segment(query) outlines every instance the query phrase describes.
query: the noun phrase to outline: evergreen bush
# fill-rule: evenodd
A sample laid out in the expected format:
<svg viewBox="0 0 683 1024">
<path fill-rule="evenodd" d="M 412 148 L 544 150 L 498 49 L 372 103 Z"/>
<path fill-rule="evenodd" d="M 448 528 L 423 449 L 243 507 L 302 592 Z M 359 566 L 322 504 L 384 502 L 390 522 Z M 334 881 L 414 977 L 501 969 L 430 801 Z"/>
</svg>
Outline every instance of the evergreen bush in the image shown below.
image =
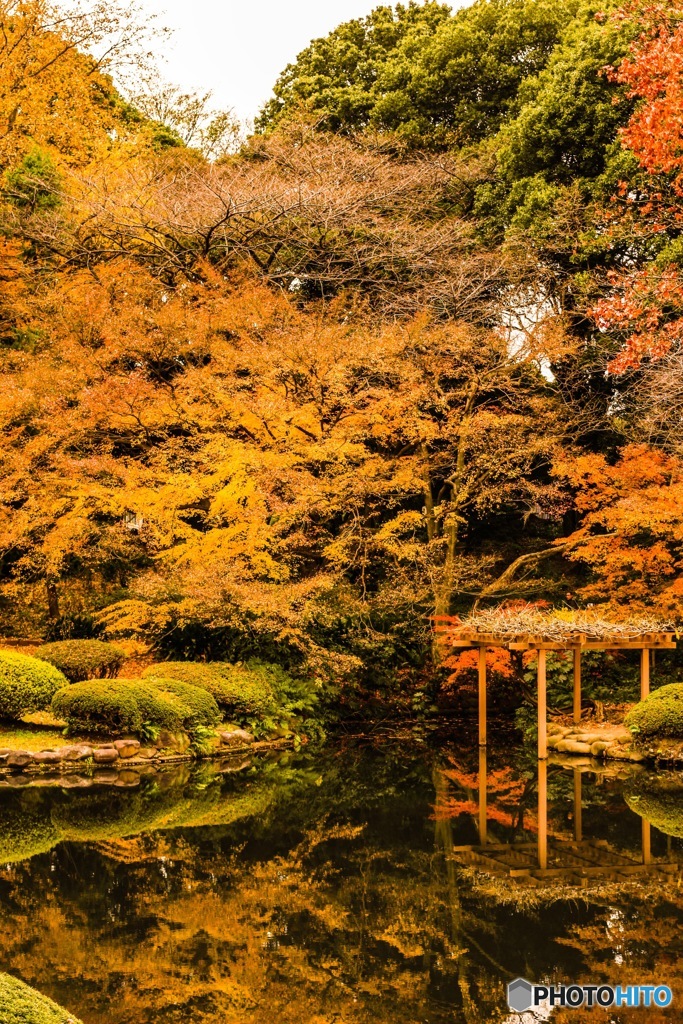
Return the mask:
<svg viewBox="0 0 683 1024">
<path fill-rule="evenodd" d="M 150 678 L 143 680 L 118 679 L 114 680 L 88 680 L 73 684 L 58 691 L 52 700 L 52 709 L 55 715 L 66 720 L 70 730 L 116 735 L 129 733 L 140 734 L 143 727 L 149 725 L 174 731 L 185 730 L 192 733 L 198 726 L 215 726 L 221 719 L 216 703 L 208 692 L 176 680 Z"/>
<path fill-rule="evenodd" d="M 0 656 L 0 719 L 17 720 L 25 714 L 49 709 L 54 694 L 67 684 L 67 679 L 58 669 L 45 661 L 11 651 L 1 651 Z"/>
<path fill-rule="evenodd" d="M 258 717 L 272 713 L 277 703 L 272 681 L 266 672 L 255 670 L 252 662 L 245 665 L 235 665 L 225 662 L 161 662 L 147 668 L 143 673 L 144 678 L 169 678 L 199 686 L 208 691 L 222 709 L 235 716 Z"/>
<path fill-rule="evenodd" d="M 59 718 L 65 720 L 72 732 L 80 731 L 113 735 L 139 733 L 145 720 L 135 690 L 135 681 L 118 679 L 114 682 L 110 680 L 86 680 L 60 689 L 52 698 L 52 711 Z M 154 702 L 153 694 L 145 711 L 150 711 Z"/>
<path fill-rule="evenodd" d="M 625 725 L 637 736 L 683 738 L 683 683 L 673 683 L 661 687 L 653 691 L 642 701 L 635 705 L 625 718 Z"/>
<path fill-rule="evenodd" d="M 182 681 L 168 678 L 164 678 L 156 680 L 147 680 L 139 685 L 143 687 L 152 682 L 161 694 L 175 698 L 178 705 L 182 707 L 182 725 L 188 732 L 192 732 L 198 727 L 211 727 L 217 725 L 221 719 L 219 708 L 213 696 L 205 688 Z"/>
<path fill-rule="evenodd" d="M 95 639 L 73 639 L 44 644 L 36 650 L 36 656 L 56 667 L 73 683 L 90 679 L 116 677 L 125 658 L 125 652 L 118 646 Z"/>
<path fill-rule="evenodd" d="M 8 974 L 0 973 L 0 1019 L 3 1024 L 80 1024 L 76 1017 L 56 1004 L 52 1000 L 33 989 L 20 980 Z"/>
</svg>

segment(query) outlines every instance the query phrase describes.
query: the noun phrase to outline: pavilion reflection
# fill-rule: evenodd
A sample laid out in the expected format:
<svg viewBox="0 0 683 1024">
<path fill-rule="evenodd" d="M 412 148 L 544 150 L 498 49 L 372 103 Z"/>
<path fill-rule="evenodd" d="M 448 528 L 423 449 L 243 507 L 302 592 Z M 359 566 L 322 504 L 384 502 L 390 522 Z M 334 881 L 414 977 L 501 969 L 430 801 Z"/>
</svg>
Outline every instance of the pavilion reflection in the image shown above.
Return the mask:
<svg viewBox="0 0 683 1024">
<path fill-rule="evenodd" d="M 487 749 L 480 746 L 478 777 L 478 823 L 479 843 L 452 846 L 454 860 L 496 877 L 507 878 L 518 885 L 541 886 L 554 881 L 584 887 L 596 882 L 626 880 L 638 876 L 657 876 L 660 880 L 679 876 L 683 868 L 683 854 L 677 856 L 668 837 L 664 856 L 653 857 L 650 821 L 642 818 L 640 852 L 634 853 L 617 849 L 605 840 L 585 836 L 583 827 L 582 772 L 577 768 L 573 769 L 573 836 L 558 836 L 548 829 L 548 761 L 537 761 L 537 835 L 535 841 L 515 840 L 506 843 L 490 838 L 487 778 Z"/>
</svg>

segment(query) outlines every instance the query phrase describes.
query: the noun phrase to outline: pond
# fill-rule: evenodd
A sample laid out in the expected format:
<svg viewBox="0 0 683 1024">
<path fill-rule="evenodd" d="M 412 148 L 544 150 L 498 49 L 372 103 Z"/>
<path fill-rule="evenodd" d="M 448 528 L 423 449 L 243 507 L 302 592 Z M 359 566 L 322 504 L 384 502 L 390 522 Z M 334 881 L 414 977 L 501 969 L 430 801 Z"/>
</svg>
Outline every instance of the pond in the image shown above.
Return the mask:
<svg viewBox="0 0 683 1024">
<path fill-rule="evenodd" d="M 506 741 L 490 747 L 485 764 L 474 746 L 465 752 L 445 743 L 345 741 L 324 750 L 180 767 L 156 775 L 114 774 L 103 783 L 0 788 L 0 959 L 5 969 L 65 1006 L 86 1024 L 370 1024 L 521 1021 L 507 1009 L 506 983 L 518 975 L 539 983 L 670 984 L 675 994 L 668 1010 L 555 1010 L 552 1021 L 683 1022 L 683 894 L 679 864 L 683 864 L 683 784 L 678 777 L 623 765 L 602 773 L 550 763 L 539 777 L 536 762 L 519 750 L 513 757 Z"/>
</svg>

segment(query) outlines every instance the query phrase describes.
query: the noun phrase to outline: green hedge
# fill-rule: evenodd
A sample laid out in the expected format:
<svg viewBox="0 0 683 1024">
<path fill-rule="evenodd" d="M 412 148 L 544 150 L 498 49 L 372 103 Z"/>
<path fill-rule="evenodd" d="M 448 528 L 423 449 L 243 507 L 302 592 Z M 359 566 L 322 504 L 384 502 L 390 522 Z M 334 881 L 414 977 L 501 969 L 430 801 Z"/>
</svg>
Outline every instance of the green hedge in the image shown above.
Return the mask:
<svg viewBox="0 0 683 1024">
<path fill-rule="evenodd" d="M 214 726 L 220 721 L 220 713 L 214 700 L 206 691 L 174 680 L 160 679 L 133 680 L 118 679 L 114 680 L 87 680 L 61 689 L 53 696 L 52 707 L 54 714 L 65 720 L 71 730 L 115 735 L 131 733 L 139 734 L 145 724 L 176 731 L 184 729 L 191 733 L 199 726 Z"/>
<path fill-rule="evenodd" d="M 125 658 L 125 652 L 115 645 L 94 639 L 75 639 L 44 644 L 35 652 L 36 656 L 58 668 L 71 682 L 75 682 L 98 678 L 112 678 L 117 676 Z"/>
<path fill-rule="evenodd" d="M 216 726 L 221 721 L 221 715 L 216 701 L 207 689 L 183 681 L 166 678 L 155 680 L 146 680 L 144 685 L 154 684 L 163 694 L 177 698 L 178 702 L 184 706 L 182 724 L 185 729 L 190 732 L 201 726 L 206 727 Z"/>
<path fill-rule="evenodd" d="M 13 976 L 0 973 L 0 1019 L 3 1024 L 81 1024 L 74 1015 L 60 1007 L 51 1000 Z"/>
<path fill-rule="evenodd" d="M 19 720 L 24 714 L 47 710 L 55 693 L 67 684 L 67 678 L 57 669 L 43 660 L 9 651 L 1 651 L 0 656 L 0 719 Z"/>
<path fill-rule="evenodd" d="M 143 678 L 172 678 L 199 686 L 207 690 L 222 709 L 237 717 L 263 717 L 273 713 L 277 706 L 277 698 L 273 683 L 274 673 L 267 667 L 256 664 L 234 665 L 223 662 L 202 663 L 198 662 L 161 662 L 147 668 L 143 673 Z"/>
<path fill-rule="evenodd" d="M 144 720 L 135 692 L 135 681 L 118 679 L 114 681 L 90 680 L 73 684 L 59 690 L 52 699 L 52 711 L 57 717 L 66 721 L 71 731 L 81 731 L 114 735 L 140 732 Z"/>
<path fill-rule="evenodd" d="M 683 738 L 683 683 L 676 683 L 663 686 L 653 691 L 630 711 L 625 719 L 625 724 L 636 736 L 649 737 L 662 737 Z"/>
<path fill-rule="evenodd" d="M 194 662 L 179 662 L 170 661 L 156 663 L 146 668 L 142 674 L 142 678 L 156 678 L 173 679 L 203 688 L 213 694 L 211 687 L 215 686 L 220 677 L 216 674 L 214 663 Z"/>
</svg>

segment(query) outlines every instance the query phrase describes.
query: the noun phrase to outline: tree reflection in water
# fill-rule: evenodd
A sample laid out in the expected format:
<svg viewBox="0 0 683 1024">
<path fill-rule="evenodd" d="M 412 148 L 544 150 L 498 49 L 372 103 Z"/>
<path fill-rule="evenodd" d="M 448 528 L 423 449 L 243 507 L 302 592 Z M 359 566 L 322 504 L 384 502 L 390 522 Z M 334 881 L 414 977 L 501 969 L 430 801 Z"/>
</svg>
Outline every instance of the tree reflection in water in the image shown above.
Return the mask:
<svg viewBox="0 0 683 1024">
<path fill-rule="evenodd" d="M 514 976 L 582 982 L 669 982 L 675 989 L 674 1009 L 647 1012 L 648 1022 L 676 1021 L 681 994 L 681 903 L 676 876 L 653 870 L 661 861 L 683 860 L 683 843 L 652 828 L 649 857 L 654 868 L 643 877 L 621 869 L 643 858 L 641 819 L 629 806 L 651 808 L 658 781 L 642 771 L 628 778 L 576 774 L 556 764 L 537 775 L 535 762 L 509 767 L 510 751 L 490 751 L 488 767 L 474 756 L 395 745 L 372 748 L 346 745 L 317 755 L 267 759 L 223 775 L 216 766 L 176 770 L 131 790 L 100 787 L 82 792 L 55 789 L 0 793 L 0 950 L 5 968 L 69 1008 L 88 1024 L 333 1024 L 507 1021 L 505 985 Z M 571 858 L 579 848 L 578 863 L 558 875 L 558 855 Z M 618 1022 L 643 1021 L 643 1010 L 619 1011 Z M 582 874 L 586 845 L 593 870 Z M 582 1021 L 582 1011 L 571 1010 L 571 1021 Z M 600 1011 L 589 1020 L 611 1019 Z"/>
</svg>

